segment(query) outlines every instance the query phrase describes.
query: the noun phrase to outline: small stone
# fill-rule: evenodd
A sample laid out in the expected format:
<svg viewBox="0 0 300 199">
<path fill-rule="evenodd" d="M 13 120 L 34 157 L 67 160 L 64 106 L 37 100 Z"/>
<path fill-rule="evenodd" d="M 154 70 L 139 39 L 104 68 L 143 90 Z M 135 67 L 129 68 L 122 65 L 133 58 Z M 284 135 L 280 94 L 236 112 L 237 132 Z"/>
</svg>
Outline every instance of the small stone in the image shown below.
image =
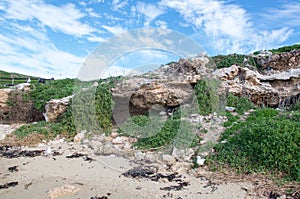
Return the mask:
<svg viewBox="0 0 300 199">
<path fill-rule="evenodd" d="M 159 180 L 159 181 L 164 183 L 168 183 L 170 181 L 166 178 L 162 178 L 160 179 Z"/>
<path fill-rule="evenodd" d="M 166 113 L 168 112 L 162 111 L 158 114 L 161 116 L 164 116 L 168 114 Z"/>
<path fill-rule="evenodd" d="M 208 141 L 206 140 L 201 140 L 200 143 L 202 145 L 206 143 Z"/>
<path fill-rule="evenodd" d="M 44 143 L 40 143 L 36 146 L 39 147 L 44 147 L 46 145 Z"/>
<path fill-rule="evenodd" d="M 112 143 L 108 142 L 109 143 L 104 144 L 103 151 L 103 155 L 108 155 L 113 154 L 115 150 L 114 151 L 114 147 Z"/>
<path fill-rule="evenodd" d="M 147 152 L 144 159 L 151 162 L 156 162 L 158 158 L 157 159 L 156 155 L 150 152 Z"/>
<path fill-rule="evenodd" d="M 200 115 L 198 114 L 191 114 L 192 119 L 193 118 L 196 118 Z"/>
<path fill-rule="evenodd" d="M 187 172 L 187 171 L 191 169 L 192 163 L 184 162 L 177 162 L 176 164 L 171 167 L 173 168 L 171 168 L 173 172 L 177 172 L 178 174 L 182 174 Z"/>
<path fill-rule="evenodd" d="M 114 132 L 110 134 L 111 139 L 112 138 L 116 138 L 119 134 L 115 132 Z"/>
<path fill-rule="evenodd" d="M 65 186 L 55 188 L 51 190 L 48 191 L 47 194 L 50 199 L 52 199 L 65 196 L 72 195 L 73 195 L 80 191 L 80 189 L 75 187 L 76 186 L 70 185 L 63 185 Z"/>
<path fill-rule="evenodd" d="M 201 157 L 207 157 L 209 154 L 210 153 L 206 151 L 201 153 L 200 152 Z"/>
<path fill-rule="evenodd" d="M 248 112 L 244 112 L 245 117 L 246 116 L 248 116 L 252 113 Z"/>
<path fill-rule="evenodd" d="M 136 151 L 134 155 L 135 159 L 136 160 L 143 160 L 145 156 L 145 154 L 140 151 L 137 151 L 137 153 Z"/>
<path fill-rule="evenodd" d="M 119 145 L 117 144 L 122 144 L 126 141 L 126 137 L 118 137 L 114 138 L 111 142 L 113 143 L 111 144 Z"/>
<path fill-rule="evenodd" d="M 170 155 L 165 155 L 165 153 L 162 157 L 162 161 L 168 165 L 174 165 L 176 162 L 176 158 Z"/>
<path fill-rule="evenodd" d="M 226 111 L 231 112 L 235 111 L 235 108 L 234 107 L 230 107 L 226 106 L 225 109 Z"/>
<path fill-rule="evenodd" d="M 80 143 L 85 137 L 85 131 L 81 131 L 81 132 L 77 134 L 74 138 L 74 143 Z"/>
<path fill-rule="evenodd" d="M 130 149 L 132 145 L 128 142 L 125 142 L 123 146 L 123 149 Z"/>
</svg>

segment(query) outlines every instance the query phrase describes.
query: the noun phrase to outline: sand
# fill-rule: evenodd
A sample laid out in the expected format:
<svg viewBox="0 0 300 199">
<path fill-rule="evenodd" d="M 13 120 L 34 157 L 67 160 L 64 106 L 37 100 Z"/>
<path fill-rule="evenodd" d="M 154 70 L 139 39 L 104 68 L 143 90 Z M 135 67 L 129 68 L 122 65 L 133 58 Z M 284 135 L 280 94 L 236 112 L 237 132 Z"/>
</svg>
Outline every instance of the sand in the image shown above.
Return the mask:
<svg viewBox="0 0 300 199">
<path fill-rule="evenodd" d="M 197 178 L 192 175 L 185 174 L 181 177 L 184 181 L 189 182 L 189 185 L 178 191 L 174 190 L 169 191 L 161 190 L 161 188 L 176 185 L 176 182 L 160 181 L 152 181 L 146 178 L 138 179 L 124 176 L 121 174 L 138 165 L 130 160 L 129 158 L 117 157 L 113 155 L 109 156 L 96 156 L 86 147 L 80 144 L 61 143 L 51 144 L 52 153 L 54 150 L 63 154 L 58 156 L 46 155 L 35 157 L 22 157 L 10 159 L 4 158 L 0 158 L 0 185 L 10 182 L 17 181 L 18 185 L 4 189 L 0 189 L 0 198 L 7 199 L 19 198 L 26 199 L 43 199 L 47 198 L 78 199 L 89 199 L 93 197 L 105 198 L 104 196 L 110 199 L 145 198 L 153 199 L 166 198 L 175 198 L 192 199 L 201 198 L 209 199 L 224 198 L 232 199 L 251 198 L 245 189 L 251 188 L 251 183 L 225 183 L 221 185 L 209 186 L 209 180 L 204 178 Z M 82 157 L 69 159 L 65 157 L 75 152 L 83 153 L 95 160 L 90 162 L 86 161 Z M 48 146 L 41 146 L 37 148 L 26 148 L 27 150 L 38 149 L 46 150 Z M 11 172 L 7 169 L 13 166 L 17 166 L 18 171 Z"/>
</svg>

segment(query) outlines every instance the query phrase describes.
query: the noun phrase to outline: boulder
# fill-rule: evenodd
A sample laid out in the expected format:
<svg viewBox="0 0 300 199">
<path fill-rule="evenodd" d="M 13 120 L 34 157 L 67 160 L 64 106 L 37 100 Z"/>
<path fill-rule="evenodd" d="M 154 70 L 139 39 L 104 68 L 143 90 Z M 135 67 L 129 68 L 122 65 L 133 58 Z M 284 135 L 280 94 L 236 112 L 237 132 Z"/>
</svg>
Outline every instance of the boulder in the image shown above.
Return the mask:
<svg viewBox="0 0 300 199">
<path fill-rule="evenodd" d="M 220 79 L 224 81 L 229 80 L 233 80 L 239 73 L 239 67 L 237 65 L 233 65 L 230 67 L 226 68 L 222 68 L 213 72 L 212 74 L 219 78 Z"/>
<path fill-rule="evenodd" d="M 69 104 L 69 100 L 72 99 L 73 96 L 69 96 L 61 99 L 53 99 L 48 102 L 45 107 L 45 111 L 47 111 L 43 114 L 46 121 L 53 122 L 55 122 L 58 118 L 60 116 L 66 111 L 67 107 Z"/>
<path fill-rule="evenodd" d="M 178 106 L 182 104 L 188 100 L 191 92 L 192 92 L 191 87 L 189 90 L 190 85 L 183 85 L 185 84 L 179 85 L 178 83 L 178 87 L 172 86 L 170 84 L 154 83 L 151 83 L 150 84 L 141 86 L 138 90 L 131 95 L 130 102 L 131 103 L 136 107 L 142 109 L 150 109 L 153 105 L 158 104 L 163 106 L 164 107 L 174 107 Z M 183 89 L 184 86 L 187 89 Z"/>
</svg>

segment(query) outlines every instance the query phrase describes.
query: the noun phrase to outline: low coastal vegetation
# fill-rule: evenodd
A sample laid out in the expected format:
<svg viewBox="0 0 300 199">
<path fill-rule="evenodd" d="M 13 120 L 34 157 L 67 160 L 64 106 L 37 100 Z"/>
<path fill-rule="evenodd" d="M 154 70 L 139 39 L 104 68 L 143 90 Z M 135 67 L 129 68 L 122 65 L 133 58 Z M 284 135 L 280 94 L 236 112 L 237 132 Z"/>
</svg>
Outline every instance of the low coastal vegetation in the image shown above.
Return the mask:
<svg viewBox="0 0 300 199">
<path fill-rule="evenodd" d="M 216 92 L 219 82 L 204 79 L 197 82 L 194 88 L 199 107 L 197 114 L 208 115 L 216 112 L 227 117 L 227 121 L 223 124 L 226 130 L 222 133 L 218 144 L 214 145 L 214 152 L 207 157 L 207 165 L 213 170 L 218 169 L 235 168 L 237 172 L 261 172 L 283 177 L 287 180 L 300 182 L 300 101 L 294 104 L 286 110 L 281 111 L 269 108 L 256 107 L 247 97 L 238 96 L 228 93 L 220 95 Z M 78 91 L 66 110 L 56 122 L 50 123 L 43 121 L 28 124 L 23 126 L 13 133 L 20 138 L 33 133 L 42 134 L 47 140 L 61 134 L 67 138 L 72 138 L 81 130 L 95 131 L 109 135 L 114 127 L 112 120 L 112 110 L 114 106 L 111 91 L 119 77 L 99 81 L 96 89 L 86 89 Z M 129 118 L 118 130 L 118 134 L 138 138 L 133 147 L 140 149 L 159 149 L 172 143 L 178 146 L 187 146 L 188 143 L 190 147 L 199 145 L 201 138 L 196 136 L 189 136 L 193 133 L 193 127 L 190 122 L 182 119 L 184 113 L 179 109 L 174 109 L 172 114 L 163 121 L 159 115 L 140 115 Z M 74 91 L 74 79 L 49 81 L 45 84 L 32 83 L 30 92 L 26 95 L 22 95 L 22 100 L 33 103 L 36 110 L 43 112 L 48 101 L 52 99 L 57 99 L 72 95 Z M 234 64 L 244 66 L 248 64 L 258 69 L 258 65 L 252 56 L 234 54 L 225 56 L 219 55 L 212 58 L 218 68 L 228 67 Z M 286 52 L 295 49 L 300 49 L 300 44 L 292 46 L 271 50 L 272 53 Z M 94 98 L 95 105 L 85 106 L 75 102 L 88 100 Z M 235 108 L 236 115 L 224 110 L 226 106 Z M 252 108 L 250 115 L 242 121 L 241 116 Z M 16 102 L 10 101 L 12 107 Z M 192 141 L 187 138 L 193 137 Z"/>
<path fill-rule="evenodd" d="M 300 155 L 299 151 L 300 145 L 300 135 L 299 131 L 300 127 L 300 111 L 288 112 L 280 112 L 276 110 L 268 108 L 264 108 L 255 110 L 245 121 L 238 121 L 228 128 L 222 134 L 220 140 L 221 142 L 215 146 L 215 153 L 210 156 L 208 160 L 209 164 L 212 168 L 219 168 L 234 167 L 240 172 L 261 172 L 284 176 L 288 180 L 293 180 L 300 181 Z"/>
</svg>

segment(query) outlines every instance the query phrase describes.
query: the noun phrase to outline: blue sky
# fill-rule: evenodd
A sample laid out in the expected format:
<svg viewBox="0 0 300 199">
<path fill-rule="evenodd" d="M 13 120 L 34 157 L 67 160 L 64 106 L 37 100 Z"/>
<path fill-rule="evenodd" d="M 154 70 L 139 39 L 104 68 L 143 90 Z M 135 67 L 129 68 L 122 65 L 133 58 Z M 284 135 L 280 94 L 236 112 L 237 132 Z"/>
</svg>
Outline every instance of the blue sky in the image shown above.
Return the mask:
<svg viewBox="0 0 300 199">
<path fill-rule="evenodd" d="M 198 42 L 209 55 L 236 53 L 248 53 L 265 48 L 274 48 L 284 45 L 290 45 L 300 42 L 300 0 L 222 0 L 152 0 L 146 1 L 126 0 L 15 0 L 0 0 L 0 70 L 4 70 L 37 76 L 61 78 L 66 77 L 76 77 L 81 66 L 88 55 L 101 43 L 115 35 L 138 28 L 150 27 L 157 28 L 166 28 L 177 31 Z M 134 55 L 127 58 L 120 59 L 114 65 L 124 64 L 127 68 L 131 64 L 136 66 Z M 154 53 L 147 52 L 144 54 L 154 54 L 155 59 L 163 63 L 175 58 L 163 55 L 161 59 Z M 147 65 L 148 58 L 143 64 Z"/>
</svg>

